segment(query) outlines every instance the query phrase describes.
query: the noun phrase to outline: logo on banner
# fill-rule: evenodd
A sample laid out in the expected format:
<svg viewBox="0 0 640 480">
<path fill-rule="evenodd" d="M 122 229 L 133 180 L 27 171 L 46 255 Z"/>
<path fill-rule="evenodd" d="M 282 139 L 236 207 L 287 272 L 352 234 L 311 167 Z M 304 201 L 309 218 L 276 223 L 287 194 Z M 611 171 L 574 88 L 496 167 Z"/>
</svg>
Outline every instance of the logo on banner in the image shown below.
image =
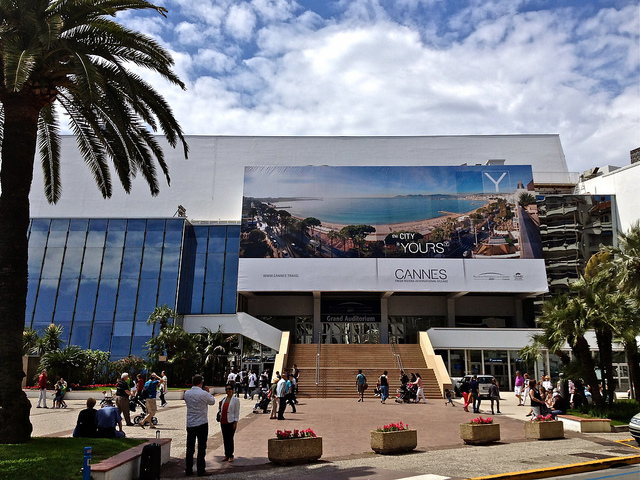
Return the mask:
<svg viewBox="0 0 640 480">
<path fill-rule="evenodd" d="M 448 283 L 448 274 L 446 269 L 440 268 L 425 269 L 405 268 L 399 268 L 394 271 L 395 282 L 400 283 Z"/>
<path fill-rule="evenodd" d="M 511 280 L 510 276 L 502 273 L 496 272 L 485 272 L 472 276 L 473 280 L 478 281 L 509 281 Z"/>
<path fill-rule="evenodd" d="M 514 280 L 517 281 L 523 281 L 524 279 L 524 275 L 519 272 L 518 272 L 514 274 Z"/>
</svg>

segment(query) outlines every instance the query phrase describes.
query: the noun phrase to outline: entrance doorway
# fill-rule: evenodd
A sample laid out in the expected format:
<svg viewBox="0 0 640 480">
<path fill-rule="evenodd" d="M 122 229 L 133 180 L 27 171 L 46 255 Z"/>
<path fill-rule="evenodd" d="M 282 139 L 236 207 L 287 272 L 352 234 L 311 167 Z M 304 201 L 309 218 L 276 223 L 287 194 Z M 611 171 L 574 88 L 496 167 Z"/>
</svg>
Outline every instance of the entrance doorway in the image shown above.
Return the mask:
<svg viewBox="0 0 640 480">
<path fill-rule="evenodd" d="M 327 322 L 322 324 L 322 343 L 335 344 L 376 344 L 380 343 L 380 329 L 378 323 L 364 322 L 365 323 L 347 322 Z"/>
</svg>

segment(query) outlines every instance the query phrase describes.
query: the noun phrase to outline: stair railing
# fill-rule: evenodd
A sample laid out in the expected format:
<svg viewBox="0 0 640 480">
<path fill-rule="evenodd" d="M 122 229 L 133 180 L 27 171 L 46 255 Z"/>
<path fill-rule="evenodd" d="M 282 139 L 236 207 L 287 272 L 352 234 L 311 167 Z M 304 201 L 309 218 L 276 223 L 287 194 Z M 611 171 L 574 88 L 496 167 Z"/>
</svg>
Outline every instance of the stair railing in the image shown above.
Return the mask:
<svg viewBox="0 0 640 480">
<path fill-rule="evenodd" d="M 399 370 L 402 371 L 404 370 L 400 354 L 396 353 L 395 348 L 395 343 L 391 343 L 391 347 L 392 353 L 395 359 Z"/>
<path fill-rule="evenodd" d="M 316 358 L 316 363 L 315 382 L 316 386 L 318 386 L 320 382 L 320 361 L 321 347 L 322 333 L 318 331 L 318 342 Z"/>
</svg>

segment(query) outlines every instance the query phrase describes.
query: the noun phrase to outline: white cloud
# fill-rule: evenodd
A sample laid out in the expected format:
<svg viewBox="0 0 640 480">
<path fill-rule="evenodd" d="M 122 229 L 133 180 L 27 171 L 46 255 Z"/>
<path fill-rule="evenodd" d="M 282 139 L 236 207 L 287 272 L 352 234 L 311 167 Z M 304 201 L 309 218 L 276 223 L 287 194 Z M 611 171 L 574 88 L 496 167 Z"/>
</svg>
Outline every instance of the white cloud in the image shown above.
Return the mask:
<svg viewBox="0 0 640 480">
<path fill-rule="evenodd" d="M 429 19 L 393 20 L 390 9 L 444 6 L 436 0 L 402 0 L 389 7 L 387 1 L 353 0 L 343 2 L 346 13 L 325 18 L 311 11 L 303 12 L 295 1 L 269 0 L 200 2 L 172 0 L 184 7 L 186 20 L 176 28 L 180 43 L 169 45 L 176 53 L 176 70 L 189 88 L 185 93 L 154 77 L 151 82 L 166 96 L 187 134 L 305 135 L 387 135 L 559 133 L 571 170 L 577 171 L 607 163 L 622 165 L 629 163 L 629 150 L 640 146 L 640 68 L 638 6 L 603 9 L 588 18 L 574 16 L 571 9 L 516 12 L 522 1 L 500 0 L 487 1 L 475 0 L 445 23 Z M 221 36 L 220 27 L 234 39 Z M 182 45 L 198 47 L 185 52 Z M 205 8 L 207 18 L 197 19 Z"/>
<path fill-rule="evenodd" d="M 251 36 L 256 23 L 256 18 L 255 14 L 249 5 L 244 2 L 240 4 L 231 6 L 225 21 L 225 29 L 231 36 L 239 40 L 248 40 Z"/>
</svg>

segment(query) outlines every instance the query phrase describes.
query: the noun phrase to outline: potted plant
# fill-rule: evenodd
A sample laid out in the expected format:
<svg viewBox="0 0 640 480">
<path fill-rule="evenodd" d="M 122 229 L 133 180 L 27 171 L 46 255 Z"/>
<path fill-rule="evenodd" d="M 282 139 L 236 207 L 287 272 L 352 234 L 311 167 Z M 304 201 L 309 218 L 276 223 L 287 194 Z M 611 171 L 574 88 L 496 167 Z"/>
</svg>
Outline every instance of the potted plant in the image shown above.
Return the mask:
<svg viewBox="0 0 640 480">
<path fill-rule="evenodd" d="M 544 415 L 539 415 L 524 423 L 525 437 L 529 439 L 535 439 L 539 440 L 544 439 L 551 439 L 564 438 L 564 431 L 563 422 L 556 420 L 550 415 L 542 416 Z"/>
<path fill-rule="evenodd" d="M 490 416 L 489 418 L 478 417 L 467 423 L 463 423 L 459 425 L 460 429 L 460 436 L 466 444 L 471 444 L 475 445 L 480 444 L 485 444 L 495 442 L 500 440 L 500 424 L 493 424 L 493 420 Z"/>
<path fill-rule="evenodd" d="M 318 437 L 312 429 L 302 430 L 293 429 L 295 430 L 280 430 L 276 431 L 276 438 L 272 438 L 268 439 L 268 457 L 271 462 L 283 465 L 290 463 L 303 463 L 318 460 L 322 455 L 322 437 Z"/>
<path fill-rule="evenodd" d="M 386 425 L 371 431 L 371 447 L 376 453 L 387 454 L 407 452 L 416 448 L 417 444 L 417 430 L 411 430 L 408 426 L 400 422 Z"/>
</svg>

